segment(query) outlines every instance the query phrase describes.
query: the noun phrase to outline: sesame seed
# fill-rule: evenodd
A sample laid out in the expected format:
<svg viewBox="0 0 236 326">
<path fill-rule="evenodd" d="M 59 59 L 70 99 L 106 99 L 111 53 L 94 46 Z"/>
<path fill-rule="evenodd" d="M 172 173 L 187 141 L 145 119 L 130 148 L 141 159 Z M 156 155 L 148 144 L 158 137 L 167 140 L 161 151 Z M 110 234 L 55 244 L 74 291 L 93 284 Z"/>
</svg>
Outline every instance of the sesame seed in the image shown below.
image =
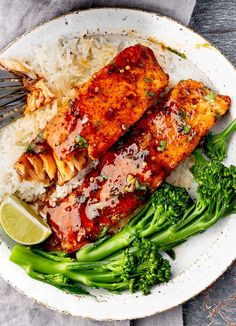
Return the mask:
<svg viewBox="0 0 236 326">
<path fill-rule="evenodd" d="M 124 72 L 124 69 L 121 69 L 119 70 L 121 74 L 122 73 Z"/>
<path fill-rule="evenodd" d="M 122 124 L 121 127 L 121 129 L 125 131 L 127 128 L 125 124 Z"/>
<path fill-rule="evenodd" d="M 90 177 L 90 180 L 91 182 L 94 181 L 94 177 Z"/>
<path fill-rule="evenodd" d="M 124 68 L 127 70 L 131 69 L 130 68 L 130 66 L 128 65 Z"/>
</svg>

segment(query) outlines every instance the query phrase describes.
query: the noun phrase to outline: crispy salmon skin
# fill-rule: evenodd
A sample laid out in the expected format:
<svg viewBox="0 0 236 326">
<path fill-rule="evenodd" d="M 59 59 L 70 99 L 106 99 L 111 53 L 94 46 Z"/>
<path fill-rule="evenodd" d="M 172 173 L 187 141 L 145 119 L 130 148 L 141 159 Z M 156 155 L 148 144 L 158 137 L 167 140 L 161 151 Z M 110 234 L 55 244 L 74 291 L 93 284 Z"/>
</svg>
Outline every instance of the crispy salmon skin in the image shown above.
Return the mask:
<svg viewBox="0 0 236 326">
<path fill-rule="evenodd" d="M 51 249 L 55 248 L 69 252 L 77 250 L 86 243 L 97 240 L 103 229 L 115 228 L 145 202 L 147 196 L 155 190 L 178 164 L 193 152 L 201 139 L 212 127 L 220 116 L 224 115 L 228 111 L 230 104 L 230 97 L 215 94 L 199 82 L 189 80 L 180 82 L 167 94 L 162 102 L 146 112 L 145 116 L 137 122 L 133 128 L 122 141 L 107 152 L 100 162 L 97 168 L 89 173 L 80 187 L 58 203 L 55 208 L 48 205 L 44 208 L 48 221 L 53 231 L 53 236 L 47 245 Z"/>
<path fill-rule="evenodd" d="M 143 114 L 149 106 L 153 104 L 159 94 L 164 90 L 168 83 L 168 77 L 158 63 L 151 49 L 140 44 L 136 44 L 123 50 L 106 66 L 92 76 L 89 81 L 78 87 L 75 98 L 51 120 L 40 134 L 30 145 L 27 152 L 22 155 L 15 164 L 15 168 L 22 180 L 35 180 L 42 181 L 47 184 L 54 181 L 61 185 L 69 180 L 80 170 L 85 167 L 89 160 L 99 159 Z"/>
</svg>

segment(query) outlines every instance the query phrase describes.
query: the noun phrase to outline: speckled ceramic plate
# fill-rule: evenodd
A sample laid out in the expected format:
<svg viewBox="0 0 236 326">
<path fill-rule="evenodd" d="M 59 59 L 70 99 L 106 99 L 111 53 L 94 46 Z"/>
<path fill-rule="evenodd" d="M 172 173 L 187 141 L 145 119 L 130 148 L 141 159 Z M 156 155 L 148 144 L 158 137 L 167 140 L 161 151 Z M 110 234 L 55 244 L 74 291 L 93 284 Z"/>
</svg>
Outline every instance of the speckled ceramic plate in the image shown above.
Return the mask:
<svg viewBox="0 0 236 326">
<path fill-rule="evenodd" d="M 120 295 L 110 294 L 99 291 L 97 299 L 89 296 L 79 297 L 67 294 L 47 285 L 29 278 L 20 268 L 9 261 L 9 250 L 7 244 L 3 241 L 0 247 L 0 273 L 3 278 L 29 297 L 38 301 L 50 308 L 76 316 L 91 318 L 99 320 L 117 320 L 141 318 L 169 309 L 189 299 L 199 293 L 219 277 L 227 268 L 236 257 L 236 238 L 235 234 L 236 226 L 236 218 L 232 216 L 223 220 L 203 234 L 195 237 L 176 249 L 177 258 L 173 265 L 174 274 L 171 282 L 153 289 L 152 294 L 145 296 L 138 294 L 133 295 L 126 293 Z M 234 105 L 236 98 L 235 88 L 236 84 L 236 77 L 234 68 L 225 58 L 222 54 L 201 37 L 187 28 L 168 18 L 156 14 L 133 10 L 123 9 L 110 9 L 97 9 L 75 12 L 58 18 L 45 23 L 19 38 L 9 46 L 5 50 L 1 55 L 12 57 L 23 56 L 33 44 L 36 48 L 39 44 L 57 39 L 63 36 L 81 36 L 85 34 L 106 34 L 116 38 L 128 38 L 139 37 L 143 39 L 151 38 L 153 43 L 157 40 L 186 54 L 187 59 L 183 59 L 173 54 L 174 69 L 172 78 L 180 79 L 191 78 L 201 80 L 215 88 L 218 92 L 231 96 L 233 102 L 230 114 L 220 122 L 217 128 L 222 129 L 226 123 L 236 117 L 236 112 Z M 225 164 L 236 163 L 235 149 L 236 143 L 236 136 L 230 143 L 228 159 Z"/>
</svg>

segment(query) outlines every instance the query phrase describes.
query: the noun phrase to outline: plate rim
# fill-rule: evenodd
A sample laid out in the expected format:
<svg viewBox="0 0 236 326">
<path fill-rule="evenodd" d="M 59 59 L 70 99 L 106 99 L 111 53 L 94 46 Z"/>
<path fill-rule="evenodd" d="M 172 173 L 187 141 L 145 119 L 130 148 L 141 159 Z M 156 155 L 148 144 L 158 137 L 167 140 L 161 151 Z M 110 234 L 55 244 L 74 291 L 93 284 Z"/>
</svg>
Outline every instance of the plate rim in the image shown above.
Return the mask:
<svg viewBox="0 0 236 326">
<path fill-rule="evenodd" d="M 175 23 L 195 34 L 197 35 L 204 40 L 213 48 L 222 55 L 223 58 L 231 65 L 234 70 L 236 70 L 236 66 L 228 59 L 221 49 L 220 49 L 215 45 L 207 38 L 203 36 L 199 33 L 187 25 L 185 25 L 171 17 L 165 15 L 158 12 L 155 12 L 143 9 L 133 8 L 122 6 L 117 7 L 105 6 L 100 6 L 102 7 L 87 8 L 83 8 L 75 10 L 72 10 L 64 14 L 59 15 L 49 19 L 46 19 L 41 22 L 40 23 L 33 26 L 15 38 L 9 43 L 3 47 L 3 48 L 0 52 L 0 56 L 17 41 L 28 34 L 29 34 L 36 29 L 52 21 L 71 15 L 81 12 L 92 11 L 97 11 L 104 10 L 108 9 L 113 11 L 125 10 L 130 11 L 147 13 L 155 15 L 161 17 L 165 18 L 170 21 Z"/>
<path fill-rule="evenodd" d="M 83 9 L 73 10 L 64 14 L 48 19 L 44 20 L 40 23 L 30 28 L 30 29 L 18 36 L 3 48 L 0 52 L 1 57 L 12 45 L 25 36 L 29 34 L 40 27 L 43 26 L 52 21 L 58 20 L 66 17 L 72 15 L 82 12 L 95 11 L 100 11 L 107 10 L 116 11 L 123 10 L 137 12 L 141 12 L 154 15 L 166 19 L 172 23 L 174 23 L 178 25 L 182 28 L 186 29 L 190 32 L 195 34 L 208 43 L 215 51 L 219 53 L 224 60 L 235 70 L 236 70 L 235 66 L 231 63 L 229 59 L 225 56 L 221 50 L 214 45 L 206 38 L 197 32 L 172 18 L 162 14 L 155 12 L 141 9 L 129 8 L 121 6 L 123 7 L 109 7 L 87 8 Z M 13 287 L 19 292 L 28 298 L 31 299 L 47 308 L 57 312 L 83 319 L 96 320 L 106 321 L 123 320 L 128 318 L 119 318 L 115 319 L 113 318 L 109 318 L 95 319 L 95 317 L 88 317 L 90 316 L 83 317 L 74 314 L 68 311 L 63 311 L 58 308 L 50 306 L 50 305 L 35 298 L 27 294 L 22 290 L 15 285 L 12 285 L 11 281 L 4 279 L 1 272 L 0 274 L 1 278 Z M 236 259 L 236 255 L 231 261 L 225 268 L 220 270 L 220 274 L 205 287 L 201 291 L 197 290 L 197 292 L 186 299 L 171 307 L 145 315 L 129 317 L 129 319 L 143 318 L 157 314 L 162 312 L 167 311 L 177 306 L 186 302 L 197 295 L 203 291 L 217 280 L 233 263 Z"/>
</svg>

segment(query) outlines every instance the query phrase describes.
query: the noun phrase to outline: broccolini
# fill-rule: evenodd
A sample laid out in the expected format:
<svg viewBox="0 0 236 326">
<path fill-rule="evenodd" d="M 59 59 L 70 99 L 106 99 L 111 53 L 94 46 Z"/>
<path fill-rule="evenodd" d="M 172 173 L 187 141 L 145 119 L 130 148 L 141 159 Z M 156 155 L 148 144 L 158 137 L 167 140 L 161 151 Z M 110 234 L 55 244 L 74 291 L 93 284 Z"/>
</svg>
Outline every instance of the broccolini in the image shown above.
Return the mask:
<svg viewBox="0 0 236 326">
<path fill-rule="evenodd" d="M 206 137 L 204 144 L 205 151 L 207 156 L 212 160 L 216 160 L 220 162 L 221 162 L 226 158 L 227 148 L 227 140 L 232 134 L 236 129 L 236 119 L 234 119 L 225 130 L 220 133 L 216 134 L 209 133 Z"/>
<path fill-rule="evenodd" d="M 150 206 L 145 208 L 122 230 L 113 237 L 101 243 L 82 248 L 81 252 L 77 252 L 77 258 L 82 260 L 103 259 L 111 255 L 110 259 L 117 259 L 119 255 L 119 249 L 124 248 L 130 240 L 133 233 L 143 237 L 147 236 L 160 250 L 166 251 L 182 243 L 192 236 L 203 232 L 217 222 L 220 218 L 231 214 L 236 213 L 236 166 L 226 167 L 219 162 L 206 160 L 198 148 L 194 153 L 196 162 L 192 169 L 193 176 L 198 185 L 197 190 L 197 199 L 194 204 L 187 192 L 181 188 L 172 186 L 165 183 L 156 191 L 152 197 Z M 160 202 L 164 208 L 160 211 Z M 165 201 L 167 206 L 165 208 Z"/>
<path fill-rule="evenodd" d="M 158 284 L 169 281 L 171 274 L 170 264 L 168 260 L 164 259 L 155 246 L 149 240 L 137 238 L 133 241 L 132 246 L 124 250 L 121 255 L 117 259 L 92 262 L 78 262 L 74 259 L 55 253 L 46 252 L 42 250 L 16 245 L 11 253 L 10 260 L 24 268 L 28 275 L 40 281 L 45 282 L 68 292 L 80 294 L 87 294 L 88 292 L 79 285 L 81 284 L 96 288 L 102 288 L 113 291 L 120 291 L 128 289 L 132 292 L 140 291 L 145 295 L 149 294 L 152 286 Z"/>
<path fill-rule="evenodd" d="M 103 259 L 122 249 L 127 247 L 132 242 L 137 235 L 140 238 L 145 238 L 172 225 L 177 223 L 183 216 L 185 212 L 191 205 L 192 201 L 188 193 L 184 188 L 173 186 L 166 182 L 160 186 L 156 192 L 152 195 L 149 203 L 119 232 L 106 241 L 101 240 L 92 244 L 85 246 L 78 251 L 76 255 L 79 261 L 95 261 Z"/>
<path fill-rule="evenodd" d="M 197 199 L 194 203 L 185 189 L 164 183 L 151 197 L 150 201 L 133 220 L 117 234 L 109 239 L 105 238 L 90 246 L 85 247 L 77 253 L 77 260 L 69 257 L 63 253 L 53 252 L 48 252 L 35 248 L 23 247 L 16 244 L 9 259 L 25 269 L 29 276 L 52 285 L 69 292 L 81 294 L 89 293 L 80 284 L 98 288 L 102 288 L 113 291 L 120 291 L 128 289 L 132 292 L 140 290 L 144 295 L 148 294 L 153 285 L 168 282 L 171 276 L 170 263 L 160 255 L 159 250 L 167 251 L 185 241 L 190 237 L 205 231 L 221 218 L 236 212 L 236 166 L 227 167 L 217 161 L 207 161 L 198 148 L 194 153 L 196 162 L 192 169 L 193 176 L 198 185 L 196 190 L 197 194 Z"/>
<path fill-rule="evenodd" d="M 236 213 L 236 167 L 234 166 L 226 167 L 218 161 L 207 161 L 203 156 L 199 149 L 194 152 L 195 156 L 196 162 L 192 169 L 193 175 L 198 184 L 197 191 L 197 200 L 189 210 L 185 214 L 182 220 L 166 229 L 153 235 L 150 239 L 159 249 L 167 250 L 185 241 L 190 237 L 204 231 L 216 223 L 219 219 L 228 215 Z"/>
</svg>

